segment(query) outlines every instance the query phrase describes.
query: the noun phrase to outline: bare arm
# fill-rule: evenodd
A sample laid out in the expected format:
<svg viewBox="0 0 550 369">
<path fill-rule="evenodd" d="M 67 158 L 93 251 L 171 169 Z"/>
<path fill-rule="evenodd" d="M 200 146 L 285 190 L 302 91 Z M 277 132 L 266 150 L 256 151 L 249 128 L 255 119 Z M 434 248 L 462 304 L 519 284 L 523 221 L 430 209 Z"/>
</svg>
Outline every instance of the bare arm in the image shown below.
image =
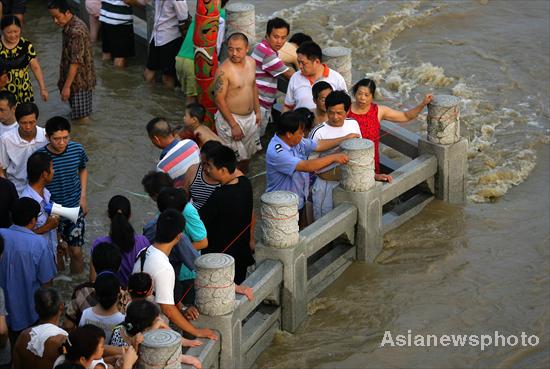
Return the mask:
<svg viewBox="0 0 550 369">
<path fill-rule="evenodd" d="M 191 184 L 197 173 L 199 166 L 199 164 L 194 164 L 189 167 L 184 176 L 183 182 L 182 185 L 183 190 L 185 191 L 188 199 L 190 195 L 189 190 Z"/>
<path fill-rule="evenodd" d="M 290 79 L 295 72 L 292 68 L 288 68 L 288 70 L 282 74 L 285 78 Z"/>
<path fill-rule="evenodd" d="M 204 239 L 198 241 L 192 242 L 192 244 L 195 250 L 201 250 L 208 247 L 208 238 L 204 238 Z"/>
<path fill-rule="evenodd" d="M 254 109 L 256 117 L 256 124 L 259 125 L 261 121 L 261 113 L 259 101 L 259 90 L 254 80 L 253 84 L 254 82 L 253 90 L 254 88 Z"/>
<path fill-rule="evenodd" d="M 31 69 L 39 85 L 41 95 L 43 100 L 46 101 L 48 100 L 48 92 L 45 84 L 42 70 L 37 58 L 36 57 L 32 59 L 31 58 L 30 65 Z"/>
<path fill-rule="evenodd" d="M 322 139 L 317 141 L 317 146 L 315 150 L 316 152 L 320 152 L 324 151 L 329 150 L 337 146 L 342 142 L 349 139 L 355 138 L 359 138 L 362 137 L 358 134 L 354 134 L 350 133 L 348 135 L 333 139 Z"/>
<path fill-rule="evenodd" d="M 43 234 L 50 231 L 51 230 L 57 228 L 59 224 L 59 217 L 57 216 L 49 216 L 46 222 L 42 226 L 35 229 L 33 229 L 33 232 L 37 234 Z"/>
<path fill-rule="evenodd" d="M 321 157 L 315 159 L 305 160 L 300 161 L 296 166 L 296 171 L 305 172 L 314 172 L 319 170 L 331 164 L 335 163 L 342 164 L 346 164 L 349 160 L 347 155 L 340 153 L 336 154 L 333 154 Z"/>
<path fill-rule="evenodd" d="M 6 173 L 4 168 L 0 167 L 0 176 L 4 178 L 6 178 Z"/>
<path fill-rule="evenodd" d="M 66 80 L 61 92 L 61 96 L 63 101 L 67 101 L 69 99 L 70 95 L 70 89 L 73 82 L 76 76 L 78 69 L 79 65 L 77 64 L 70 64 L 70 65 Z"/>
<path fill-rule="evenodd" d="M 0 316 L 0 347 L 5 347 L 7 343 L 8 339 L 8 329 L 5 317 L 4 315 Z"/>
<path fill-rule="evenodd" d="M 96 277 L 96 273 L 95 269 L 91 260 L 90 259 L 89 274 L 89 281 L 91 282 L 95 281 Z"/>
<path fill-rule="evenodd" d="M 81 194 L 80 203 L 81 209 L 84 215 L 87 215 L 88 211 L 87 204 L 87 184 L 88 172 L 87 168 L 83 168 L 79 173 L 80 180 L 81 184 Z"/>
<path fill-rule="evenodd" d="M 417 117 L 427 104 L 431 102 L 433 97 L 432 94 L 427 94 L 424 98 L 422 102 L 412 109 L 404 112 L 395 110 L 386 106 L 379 106 L 379 120 L 386 120 L 397 123 L 405 123 Z"/>
<path fill-rule="evenodd" d="M 174 305 L 163 304 L 159 304 L 162 312 L 167 316 L 169 320 L 181 329 L 196 337 L 207 338 L 216 340 L 218 337 L 215 332 L 207 328 L 199 329 L 195 327 L 184 317 L 179 309 Z"/>
</svg>

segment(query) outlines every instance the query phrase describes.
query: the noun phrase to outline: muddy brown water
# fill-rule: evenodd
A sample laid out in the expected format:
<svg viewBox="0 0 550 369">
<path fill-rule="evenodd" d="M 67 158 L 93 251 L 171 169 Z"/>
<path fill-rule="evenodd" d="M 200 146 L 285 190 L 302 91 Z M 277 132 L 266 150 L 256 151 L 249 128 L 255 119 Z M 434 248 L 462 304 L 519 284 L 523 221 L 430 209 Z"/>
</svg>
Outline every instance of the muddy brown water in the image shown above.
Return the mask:
<svg viewBox="0 0 550 369">
<path fill-rule="evenodd" d="M 275 14 L 289 20 L 293 31 L 309 32 L 323 46 L 342 45 L 353 49 L 354 80 L 367 75 L 379 81 L 380 101 L 396 107 L 411 107 L 427 92 L 447 93 L 462 97 L 462 135 L 470 140 L 467 205 L 452 206 L 436 201 L 413 220 L 385 236 L 383 252 L 375 265 L 356 263 L 309 306 L 310 317 L 295 334 L 279 333 L 271 347 L 258 358 L 257 368 L 379 368 L 550 367 L 549 339 L 550 297 L 550 212 L 549 189 L 550 1 L 420 1 L 286 0 L 282 1 L 254 1 L 257 11 L 257 35 L 262 36 L 266 21 Z M 184 101 L 178 94 L 144 84 L 141 77 L 144 56 L 133 58 L 126 70 L 116 70 L 100 60 L 100 48 L 98 44 L 95 58 L 98 77 L 93 123 L 74 127 L 73 138 L 84 145 L 90 158 L 88 241 L 108 232 L 107 201 L 115 194 L 127 195 L 133 206 L 132 222 L 138 230 L 155 212 L 154 205 L 145 195 L 140 183 L 142 176 L 153 167 L 159 153 L 147 140 L 144 125 L 154 116 L 166 116 L 171 122 L 180 123 Z M 47 14 L 43 1 L 30 1 L 24 34 L 36 47 L 50 93 L 49 103 L 38 102 L 42 122 L 54 115 L 67 115 L 68 109 L 56 91 L 61 35 Z M 480 347 L 379 347 L 385 331 L 405 335 L 410 328 L 413 334 L 494 334 L 494 330 L 506 335 L 536 334 L 541 342 L 535 347 L 490 347 L 481 352 Z M 256 199 L 265 188 L 263 155 L 258 155 L 251 168 Z M 84 276 L 56 284 L 67 298 L 72 285 L 84 280 Z M 426 125 L 420 122 L 407 127 L 422 134 Z"/>
</svg>

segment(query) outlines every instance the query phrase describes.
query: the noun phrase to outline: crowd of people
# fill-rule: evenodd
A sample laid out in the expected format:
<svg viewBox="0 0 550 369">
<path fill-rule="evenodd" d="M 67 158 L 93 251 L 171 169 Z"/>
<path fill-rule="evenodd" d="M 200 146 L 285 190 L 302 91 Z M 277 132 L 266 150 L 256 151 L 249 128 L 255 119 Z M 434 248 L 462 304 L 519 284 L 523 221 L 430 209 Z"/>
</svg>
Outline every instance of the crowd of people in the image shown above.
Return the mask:
<svg viewBox="0 0 550 369">
<path fill-rule="evenodd" d="M 155 1 L 155 20 L 143 79 L 153 82 L 158 71 L 165 87 L 172 89 L 178 85 L 185 96 L 183 125 L 174 126 L 161 116 L 151 120 L 144 126 L 151 143 L 161 151 L 157 165 L 144 175 L 141 184 L 159 211 L 138 233 L 131 224 L 132 208 L 129 199 L 117 193 L 108 201 L 109 233 L 90 243 L 89 281 L 74 288 L 70 301 L 64 303 L 52 282 L 69 260 L 71 274 L 84 272 L 83 248 L 86 243 L 87 187 L 89 158 L 84 147 L 71 139 L 71 126 L 87 121 L 92 112 L 93 93 L 96 83 L 93 50 L 101 28 L 102 58 L 122 68 L 135 53 L 132 7 L 144 5 L 145 0 L 86 0 L 90 28 L 70 10 L 66 0 L 49 0 L 47 8 L 55 24 L 62 29 L 60 74 L 57 86 L 62 100 L 70 103 L 70 117 L 50 116 L 43 127 L 38 126 L 39 117 L 28 69 L 35 75 L 43 101 L 49 100 L 43 76 L 33 44 L 21 36 L 26 2 L 2 0 L 0 59 L 0 368 L 134 368 L 145 332 L 158 329 L 175 329 L 183 333 L 182 346 L 191 347 L 203 344 L 194 338 L 219 339 L 215 331 L 193 325 L 200 313 L 194 306 L 195 259 L 202 253 L 227 253 L 235 259 L 235 293 L 254 299 L 252 288 L 245 286 L 249 268 L 255 264 L 253 189 L 247 174 L 250 161 L 262 147 L 261 139 L 270 124 L 275 132 L 266 149 L 266 191 L 293 191 L 299 198 L 299 222 L 301 229 L 332 210 L 332 192 L 339 182 L 340 167 L 350 159 L 337 148 L 344 140 L 363 137 L 375 142 L 375 180 L 391 182 L 391 176 L 381 172 L 379 161 L 380 121 L 407 122 L 415 118 L 432 99 L 428 94 L 418 106 L 404 113 L 373 102 L 377 87 L 372 79 L 361 79 L 350 90 L 342 76 L 323 63 L 322 48 L 309 36 L 300 32 L 290 36 L 290 24 L 280 18 L 269 19 L 263 40 L 256 45 L 241 32 L 224 35 L 225 11 L 221 14 L 217 49 L 226 48 L 226 58 L 220 61 L 212 90 L 217 109 L 213 126 L 205 124 L 207 109 L 197 102 L 197 85 L 194 78 L 192 34 L 195 26 L 185 0 Z M 279 78 L 288 80 L 282 115 L 273 114 Z M 79 208 L 74 218 L 56 215 L 54 207 Z M 181 354 L 180 362 L 202 367 L 196 358 Z"/>
</svg>

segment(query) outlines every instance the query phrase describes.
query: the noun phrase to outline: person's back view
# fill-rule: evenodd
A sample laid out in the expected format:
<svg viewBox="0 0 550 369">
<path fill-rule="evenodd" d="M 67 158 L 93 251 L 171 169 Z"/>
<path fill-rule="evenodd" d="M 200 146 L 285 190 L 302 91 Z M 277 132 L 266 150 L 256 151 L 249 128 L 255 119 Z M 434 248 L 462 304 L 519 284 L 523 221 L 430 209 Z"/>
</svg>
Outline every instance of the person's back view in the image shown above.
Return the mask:
<svg viewBox="0 0 550 369">
<path fill-rule="evenodd" d="M 24 369 L 28 368 L 39 369 L 51 369 L 59 354 L 59 350 L 66 339 L 68 333 L 62 329 L 58 327 L 61 316 L 63 312 L 63 305 L 59 294 L 55 289 L 49 288 L 40 288 L 34 295 L 35 303 L 35 307 L 40 319 L 39 324 L 22 332 L 18 338 L 14 348 L 13 365 L 13 369 Z"/>
</svg>

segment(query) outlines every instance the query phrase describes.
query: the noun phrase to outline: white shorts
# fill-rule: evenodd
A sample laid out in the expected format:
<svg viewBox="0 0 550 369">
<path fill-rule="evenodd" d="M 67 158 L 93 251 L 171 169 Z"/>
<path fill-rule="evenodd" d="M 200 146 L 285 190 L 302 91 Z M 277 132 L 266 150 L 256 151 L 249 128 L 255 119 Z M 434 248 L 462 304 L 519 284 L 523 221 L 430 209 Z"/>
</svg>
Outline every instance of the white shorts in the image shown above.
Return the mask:
<svg viewBox="0 0 550 369">
<path fill-rule="evenodd" d="M 333 209 L 333 191 L 340 183 L 336 181 L 327 181 L 317 177 L 313 185 L 312 190 L 313 214 L 315 220 L 317 220 L 321 217 L 329 212 Z"/>
<path fill-rule="evenodd" d="M 256 124 L 256 116 L 254 112 L 247 116 L 232 114 L 234 118 L 239 125 L 243 132 L 244 136 L 241 141 L 234 141 L 231 134 L 231 128 L 228 122 L 223 117 L 219 110 L 215 115 L 215 122 L 217 133 L 223 144 L 233 149 L 236 155 L 238 161 L 248 160 L 258 151 L 262 149 L 258 133 L 258 128 Z"/>
<path fill-rule="evenodd" d="M 263 107 L 260 107 L 261 113 L 261 119 L 259 136 L 261 137 L 265 134 L 267 126 L 272 119 L 271 113 L 271 109 L 267 109 Z"/>
</svg>

